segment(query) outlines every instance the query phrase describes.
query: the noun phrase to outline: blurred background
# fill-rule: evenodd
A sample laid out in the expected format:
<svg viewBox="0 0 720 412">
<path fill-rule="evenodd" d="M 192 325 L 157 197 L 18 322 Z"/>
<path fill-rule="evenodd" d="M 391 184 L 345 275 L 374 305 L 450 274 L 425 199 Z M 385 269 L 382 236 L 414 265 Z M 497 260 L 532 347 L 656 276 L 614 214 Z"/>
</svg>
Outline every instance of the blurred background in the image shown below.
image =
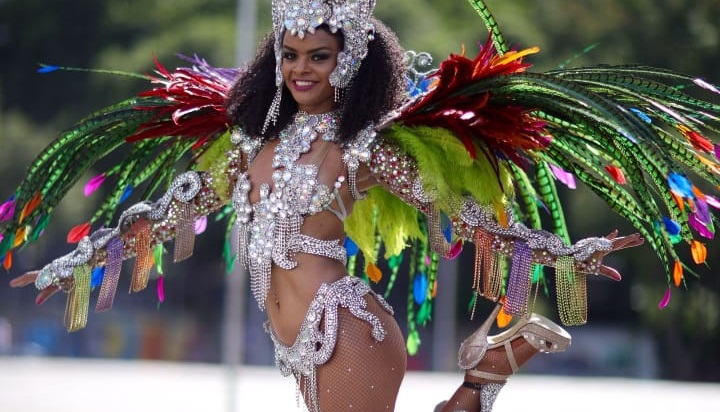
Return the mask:
<svg viewBox="0 0 720 412">
<path fill-rule="evenodd" d="M 230 67 L 253 57 L 246 44 L 254 45 L 270 27 L 269 0 L 252 5 L 237 0 L 198 0 L 183 2 L 164 0 L 0 0 L 0 202 L 11 195 L 29 163 L 59 132 L 91 112 L 145 89 L 149 85 L 134 78 L 83 72 L 37 73 L 38 63 L 151 74 L 155 57 L 168 68 L 184 64 L 174 53 L 202 56 L 215 66 Z M 271 343 L 262 330 L 263 319 L 235 272 L 227 273 L 221 256 L 224 239 L 224 224 L 212 226 L 198 239 L 194 256 L 183 263 L 165 265 L 166 302 L 159 304 L 153 286 L 138 294 L 118 293 L 112 312 L 91 314 L 87 328 L 69 335 L 63 327 L 64 297 L 55 297 L 41 307 L 34 306 L 35 289 L 11 290 L 6 283 L 13 277 L 39 267 L 74 248 L 65 241 L 67 230 L 85 220 L 95 201 L 82 195 L 83 180 L 62 204 L 45 235 L 35 244 L 15 254 L 12 268 L 0 284 L 0 355 L 60 358 L 150 360 L 214 364 L 232 362 L 263 367 L 273 363 Z M 664 271 L 648 246 L 612 255 L 606 263 L 619 269 L 625 278 L 619 283 L 592 277 L 588 283 L 589 324 L 568 329 L 575 339 L 566 354 L 535 359 L 522 373 L 708 382 L 720 382 L 720 287 L 718 241 L 710 241 L 707 267 L 697 267 L 697 277 L 687 275 L 688 288 L 675 288 L 668 308 L 657 309 L 666 289 Z M 720 84 L 720 2 L 713 0 L 543 0 L 487 0 L 509 44 L 519 47 L 540 46 L 543 52 L 530 58 L 535 70 L 581 65 L 639 63 L 683 71 Z M 488 36 L 480 19 L 465 1 L 385 0 L 377 4 L 376 15 L 394 28 L 406 49 L 431 52 L 437 62 L 465 48 L 471 57 Z M 410 370 L 453 372 L 458 342 L 481 322 L 491 306 L 481 303 L 475 321 L 470 321 L 468 308 L 474 254 L 470 246 L 456 261 L 442 263 L 434 320 L 420 330 L 421 346 L 409 360 Z M 624 234 L 631 230 L 587 190 L 561 188 L 573 239 L 606 234 L 616 227 Z M 397 285 L 389 298 L 401 325 L 405 326 L 405 285 Z M 535 310 L 557 320 L 553 292 L 538 297 Z"/>
</svg>

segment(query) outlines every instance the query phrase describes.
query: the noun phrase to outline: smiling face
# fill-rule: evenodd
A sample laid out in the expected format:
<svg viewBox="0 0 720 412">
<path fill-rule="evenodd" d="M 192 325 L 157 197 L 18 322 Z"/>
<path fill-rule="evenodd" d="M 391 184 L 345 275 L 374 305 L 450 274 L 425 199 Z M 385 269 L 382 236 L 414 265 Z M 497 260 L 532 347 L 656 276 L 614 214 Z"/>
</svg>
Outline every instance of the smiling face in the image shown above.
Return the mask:
<svg viewBox="0 0 720 412">
<path fill-rule="evenodd" d="M 341 49 L 340 39 L 339 35 L 334 35 L 323 29 L 319 29 L 313 34 L 307 34 L 301 39 L 286 32 L 283 39 L 282 58 L 281 70 L 285 83 L 298 105 L 298 109 L 313 114 L 325 113 L 333 110 L 335 106 L 334 97 L 334 88 L 330 85 L 329 78 L 337 63 L 337 56 Z"/>
</svg>

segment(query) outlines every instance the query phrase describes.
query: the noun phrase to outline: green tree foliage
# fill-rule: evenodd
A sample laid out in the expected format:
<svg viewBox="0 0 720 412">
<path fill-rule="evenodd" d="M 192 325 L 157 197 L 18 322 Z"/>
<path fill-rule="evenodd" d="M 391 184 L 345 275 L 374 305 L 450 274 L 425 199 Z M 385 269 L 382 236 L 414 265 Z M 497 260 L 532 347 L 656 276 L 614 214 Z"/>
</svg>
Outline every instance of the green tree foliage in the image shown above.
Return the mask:
<svg viewBox="0 0 720 412">
<path fill-rule="evenodd" d="M 210 0 L 189 2 L 145 1 L 101 2 L 89 0 L 47 2 L 40 0 L 19 1 L 11 0 L 0 3 L 0 22 L 5 39 L 0 46 L 0 58 L 4 63 L 0 72 L 5 109 L 19 109 L 36 121 L 46 122 L 50 119 L 61 117 L 67 122 L 127 94 L 129 84 L 142 88 L 146 84 L 129 82 L 106 76 L 67 74 L 39 75 L 35 71 L 39 63 L 87 68 L 107 68 L 135 72 L 148 72 L 153 69 L 152 56 L 169 65 L 178 64 L 173 53 L 200 54 L 220 65 L 232 65 L 234 23 L 231 2 Z"/>
</svg>

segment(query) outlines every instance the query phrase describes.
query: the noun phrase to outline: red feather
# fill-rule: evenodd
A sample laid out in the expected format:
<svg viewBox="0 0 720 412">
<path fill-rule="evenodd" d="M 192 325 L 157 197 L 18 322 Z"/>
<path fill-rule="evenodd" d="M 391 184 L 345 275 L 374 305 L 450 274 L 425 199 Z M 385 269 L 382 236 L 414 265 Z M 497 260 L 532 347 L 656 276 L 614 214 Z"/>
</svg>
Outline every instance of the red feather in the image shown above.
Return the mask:
<svg viewBox="0 0 720 412">
<path fill-rule="evenodd" d="M 710 153 L 714 151 L 714 146 L 712 142 L 703 136 L 698 133 L 694 131 L 688 131 L 686 135 L 694 149 Z"/>
<path fill-rule="evenodd" d="M 623 171 L 615 166 L 609 165 L 608 165 L 604 167 L 617 183 L 622 184 L 626 184 L 627 182 L 625 177 Z"/>
<path fill-rule="evenodd" d="M 176 136 L 198 139 L 192 149 L 200 148 L 209 137 L 225 130 L 230 122 L 224 106 L 235 77 L 214 74 L 209 71 L 203 62 L 198 62 L 200 67 L 181 67 L 172 72 L 168 71 L 160 62 L 155 59 L 157 76 L 149 76 L 152 82 L 162 86 L 140 93 L 139 97 L 156 97 L 167 103 L 163 106 L 138 106 L 137 110 L 145 110 L 157 112 L 153 119 L 140 126 L 137 131 L 126 139 L 129 142 L 164 136 Z"/>
<path fill-rule="evenodd" d="M 72 228 L 69 232 L 67 236 L 67 243 L 78 243 L 82 239 L 89 234 L 91 227 L 89 223 L 83 223 Z"/>
<path fill-rule="evenodd" d="M 473 158 L 477 156 L 476 142 L 491 149 L 495 154 L 501 154 L 519 164 L 524 164 L 522 152 L 546 147 L 551 141 L 544 129 L 545 123 L 532 116 L 530 109 L 510 104 L 490 103 L 491 93 L 472 95 L 462 94 L 460 90 L 476 82 L 494 76 L 501 76 L 524 71 L 530 65 L 522 62 L 523 56 L 536 52 L 534 48 L 521 51 L 510 51 L 503 55 L 497 53 L 490 38 L 475 59 L 471 60 L 462 55 L 453 54 L 440 64 L 439 70 L 433 76 L 436 87 L 417 102 L 401 113 L 397 120 L 409 126 L 419 125 L 447 128 L 459 138 Z"/>
</svg>

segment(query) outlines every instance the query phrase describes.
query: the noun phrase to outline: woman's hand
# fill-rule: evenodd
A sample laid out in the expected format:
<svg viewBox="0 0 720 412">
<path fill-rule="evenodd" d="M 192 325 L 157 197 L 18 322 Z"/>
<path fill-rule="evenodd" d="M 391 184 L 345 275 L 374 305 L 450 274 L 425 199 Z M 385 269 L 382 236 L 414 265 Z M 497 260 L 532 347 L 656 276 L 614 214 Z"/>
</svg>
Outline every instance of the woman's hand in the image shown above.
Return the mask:
<svg viewBox="0 0 720 412">
<path fill-rule="evenodd" d="M 24 274 L 15 278 L 10 281 L 10 286 L 15 288 L 18 287 L 24 287 L 34 283 L 40 271 L 32 271 Z M 40 291 L 37 296 L 35 302 L 38 306 L 42 304 L 54 294 L 63 289 L 59 286 L 53 285 L 49 287 Z"/>
<path fill-rule="evenodd" d="M 617 237 L 619 231 L 615 230 L 605 237 L 612 242 L 612 246 L 610 250 L 605 252 L 599 251 L 592 255 L 591 257 L 599 260 L 608 254 L 615 251 L 626 248 L 635 247 L 644 244 L 644 239 L 637 233 L 627 236 L 621 237 Z M 620 281 L 622 278 L 621 274 L 615 269 L 605 265 L 601 265 L 597 273 L 598 275 L 602 275 L 616 281 Z"/>
</svg>

